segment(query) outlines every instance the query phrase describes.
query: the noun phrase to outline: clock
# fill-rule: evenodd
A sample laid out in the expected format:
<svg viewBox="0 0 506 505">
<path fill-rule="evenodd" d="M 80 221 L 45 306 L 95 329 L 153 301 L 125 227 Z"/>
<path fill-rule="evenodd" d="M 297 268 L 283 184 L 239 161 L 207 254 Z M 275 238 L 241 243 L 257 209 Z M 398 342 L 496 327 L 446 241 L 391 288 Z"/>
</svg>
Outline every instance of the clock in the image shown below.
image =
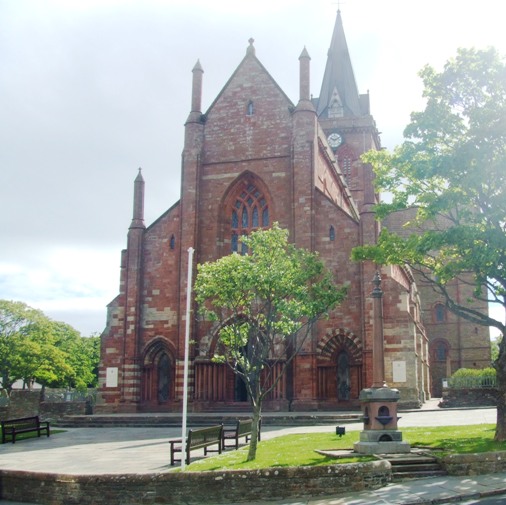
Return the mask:
<svg viewBox="0 0 506 505">
<path fill-rule="evenodd" d="M 331 133 L 328 137 L 328 142 L 330 146 L 334 149 L 335 149 L 340 146 L 342 142 L 342 138 L 340 134 L 333 132 L 335 133 Z"/>
</svg>

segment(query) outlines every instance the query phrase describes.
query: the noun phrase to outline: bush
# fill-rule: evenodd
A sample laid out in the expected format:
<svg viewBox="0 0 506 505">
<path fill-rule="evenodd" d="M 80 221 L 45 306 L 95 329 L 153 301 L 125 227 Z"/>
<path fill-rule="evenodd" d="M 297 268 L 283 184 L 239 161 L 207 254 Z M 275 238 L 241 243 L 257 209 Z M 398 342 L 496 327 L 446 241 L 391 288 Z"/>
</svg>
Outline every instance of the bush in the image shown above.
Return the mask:
<svg viewBox="0 0 506 505">
<path fill-rule="evenodd" d="M 449 387 L 454 388 L 492 387 L 495 387 L 496 383 L 496 370 L 490 367 L 483 369 L 470 369 L 462 368 L 456 371 L 449 380 Z"/>
</svg>

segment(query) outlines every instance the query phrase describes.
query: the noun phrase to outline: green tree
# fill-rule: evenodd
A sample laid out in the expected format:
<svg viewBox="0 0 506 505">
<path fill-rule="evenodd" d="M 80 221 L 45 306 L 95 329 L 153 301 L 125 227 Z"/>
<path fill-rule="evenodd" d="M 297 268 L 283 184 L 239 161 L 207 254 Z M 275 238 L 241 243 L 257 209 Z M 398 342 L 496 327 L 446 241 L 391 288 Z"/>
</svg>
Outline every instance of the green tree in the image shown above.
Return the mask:
<svg viewBox="0 0 506 505">
<path fill-rule="evenodd" d="M 32 353 L 38 353 L 39 347 L 37 341 L 45 341 L 51 321 L 40 311 L 32 308 L 21 302 L 0 300 L 0 371 L 1 387 L 10 393 L 12 386 L 17 380 L 22 379 L 29 383 L 33 378 L 33 369 L 30 364 L 32 360 Z"/>
<path fill-rule="evenodd" d="M 258 429 L 263 400 L 277 384 L 306 340 L 316 322 L 342 301 L 345 296 L 345 289 L 336 287 L 331 275 L 316 254 L 297 248 L 288 242 L 288 232 L 275 224 L 271 230 L 258 231 L 242 239 L 249 250 L 244 256 L 235 253 L 212 262 L 199 265 L 194 289 L 200 310 L 210 320 L 214 322 L 214 330 L 218 331 L 220 345 L 215 359 L 227 363 L 244 382 L 253 411 L 253 430 L 247 460 L 255 460 L 258 436 Z"/>
<path fill-rule="evenodd" d="M 404 142 L 391 153 L 385 151 L 365 153 L 364 160 L 373 164 L 376 175 L 377 190 L 391 194 L 391 201 L 377 205 L 377 217 L 381 220 L 397 212 L 410 212 L 411 217 L 404 230 L 393 231 L 383 228 L 377 246 L 361 247 L 354 250 L 353 257 L 358 260 L 372 260 L 380 264 L 407 264 L 413 269 L 443 297 L 450 311 L 476 324 L 498 328 L 504 337 L 506 327 L 503 319 L 494 317 L 477 308 L 487 302 L 506 306 L 506 66 L 503 58 L 492 48 L 487 50 L 459 49 L 456 57 L 448 61 L 439 73 L 428 65 L 419 72 L 424 84 L 425 110 L 411 114 L 411 122 L 405 129 Z M 503 337 L 495 364 L 499 391 L 497 407 L 496 440 L 506 440 L 506 349 Z M 472 287 L 473 296 L 461 301 L 455 298 L 448 288 L 456 278 Z"/>
<path fill-rule="evenodd" d="M 69 324 L 62 322 L 53 322 L 52 333 L 55 338 L 54 344 L 58 349 L 66 354 L 66 362 L 70 367 L 69 373 L 65 375 L 60 375 L 59 379 L 52 383 L 51 386 L 58 387 L 72 387 L 84 392 L 89 387 L 95 387 L 98 382 L 98 369 L 100 357 L 100 340 L 99 336 L 82 337 L 80 333 Z"/>
<path fill-rule="evenodd" d="M 81 390 L 96 385 L 98 374 L 99 352 L 99 337 L 82 337 L 78 331 L 66 323 L 52 321 L 39 310 L 34 309 L 21 302 L 0 300 L 0 386 L 10 393 L 13 383 L 20 379 L 29 386 L 36 381 L 44 386 L 63 387 L 74 387 Z"/>
</svg>

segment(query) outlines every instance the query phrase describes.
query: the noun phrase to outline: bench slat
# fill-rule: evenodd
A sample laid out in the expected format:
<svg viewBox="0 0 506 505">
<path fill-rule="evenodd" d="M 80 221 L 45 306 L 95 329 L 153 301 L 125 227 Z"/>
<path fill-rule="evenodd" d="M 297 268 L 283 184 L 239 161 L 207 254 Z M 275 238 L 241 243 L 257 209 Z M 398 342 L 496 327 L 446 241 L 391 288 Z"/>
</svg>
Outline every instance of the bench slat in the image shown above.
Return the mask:
<svg viewBox="0 0 506 505">
<path fill-rule="evenodd" d="M 219 425 L 197 429 L 190 429 L 186 441 L 186 447 L 185 451 L 186 455 L 186 463 L 190 464 L 190 454 L 192 450 L 204 448 L 204 456 L 209 452 L 222 452 L 222 447 L 223 425 Z M 173 466 L 175 462 L 181 460 L 175 458 L 175 453 L 182 452 L 182 439 L 173 439 L 169 441 L 171 448 L 171 465 Z M 215 450 L 208 449 L 209 447 L 217 444 L 218 448 Z"/>
<path fill-rule="evenodd" d="M 37 432 L 39 438 L 44 431 L 49 438 L 50 434 L 50 429 L 49 422 L 45 421 L 40 421 L 39 416 L 33 416 L 22 418 L 5 420 L 0 422 L 2 430 L 2 443 L 6 443 L 7 439 L 10 435 L 12 443 L 15 443 L 17 435 L 21 433 Z"/>
</svg>

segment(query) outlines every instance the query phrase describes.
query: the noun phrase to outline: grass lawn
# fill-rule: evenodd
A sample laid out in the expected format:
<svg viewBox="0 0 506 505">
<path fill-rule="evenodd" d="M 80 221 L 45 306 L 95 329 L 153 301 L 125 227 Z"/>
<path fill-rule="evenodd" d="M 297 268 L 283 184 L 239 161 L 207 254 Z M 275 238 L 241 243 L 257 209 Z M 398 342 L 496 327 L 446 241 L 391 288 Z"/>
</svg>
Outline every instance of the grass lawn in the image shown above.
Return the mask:
<svg viewBox="0 0 506 505">
<path fill-rule="evenodd" d="M 360 431 L 350 431 L 340 438 L 334 433 L 334 428 L 329 427 L 329 433 L 318 433 L 296 434 L 282 436 L 260 442 L 257 449 L 257 457 L 255 461 L 246 462 L 248 447 L 246 446 L 236 451 L 229 451 L 216 456 L 195 461 L 186 468 L 191 471 L 211 471 L 239 469 L 257 469 L 274 467 L 327 465 L 331 464 L 369 461 L 374 458 L 370 456 L 361 456 L 343 459 L 338 459 L 317 453 L 315 450 L 329 450 L 352 449 L 354 442 L 359 441 Z M 422 447 L 436 451 L 440 455 L 454 453 L 468 453 L 489 452 L 506 450 L 506 442 L 494 442 L 495 425 L 489 424 L 478 425 L 438 427 L 408 428 L 402 429 L 403 439 L 414 447 Z"/>
<path fill-rule="evenodd" d="M 26 439 L 32 438 L 36 438 L 38 437 L 37 432 L 32 432 L 28 433 L 21 433 L 16 435 L 16 443 L 19 441 Z M 65 432 L 66 430 L 59 429 L 55 429 L 51 428 L 50 432 L 51 436 L 55 434 Z M 12 441 L 10 436 L 9 434 L 8 438 L 5 443 L 12 443 Z M 0 428 L 0 445 L 2 445 L 1 442 L 2 431 Z M 45 432 L 41 434 L 41 438 L 47 436 Z"/>
</svg>

